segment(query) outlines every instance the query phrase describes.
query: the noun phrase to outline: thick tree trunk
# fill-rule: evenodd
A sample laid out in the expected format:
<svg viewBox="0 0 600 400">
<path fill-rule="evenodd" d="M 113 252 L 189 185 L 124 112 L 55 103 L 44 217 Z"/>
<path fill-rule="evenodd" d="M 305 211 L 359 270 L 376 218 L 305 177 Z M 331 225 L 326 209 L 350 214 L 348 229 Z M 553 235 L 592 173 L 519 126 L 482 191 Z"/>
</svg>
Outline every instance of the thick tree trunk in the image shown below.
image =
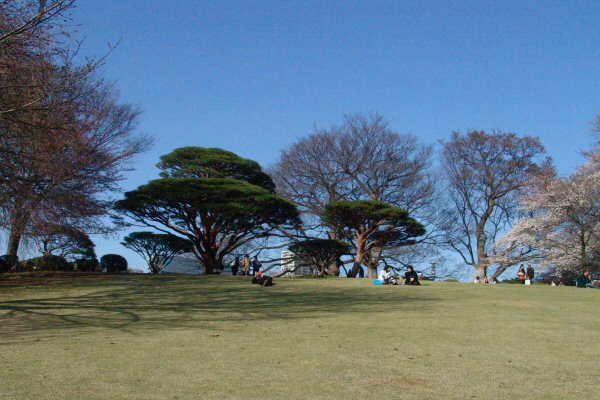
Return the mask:
<svg viewBox="0 0 600 400">
<path fill-rule="evenodd" d="M 483 282 L 485 276 L 487 276 L 487 265 L 481 262 L 477 264 L 473 278 L 479 277 L 482 282 Z"/>
<path fill-rule="evenodd" d="M 150 263 L 149 268 L 151 273 L 154 274 L 159 274 L 162 269 L 161 266 L 156 263 Z"/>
<path fill-rule="evenodd" d="M 218 264 L 217 260 L 209 255 L 206 255 L 203 259 L 203 265 L 205 274 L 214 274 L 217 268 Z"/>
<path fill-rule="evenodd" d="M 347 277 L 350 278 L 356 278 L 358 274 L 358 272 L 361 267 L 362 262 L 357 262 L 356 259 L 351 270 L 348 272 Z"/>
<path fill-rule="evenodd" d="M 334 276 L 338 276 L 340 275 L 340 271 L 341 261 L 338 259 L 330 265 L 328 267 L 328 275 Z M 339 236 L 335 233 L 333 229 L 331 229 L 328 234 L 329 238 L 335 240 L 339 240 Z"/>
<path fill-rule="evenodd" d="M 368 274 L 368 279 L 377 279 L 377 270 L 382 250 L 382 247 L 375 247 L 370 250 L 368 260 L 367 258 Z"/>
<path fill-rule="evenodd" d="M 23 202 L 19 196 L 15 201 L 12 218 L 6 254 L 8 257 L 12 266 L 16 265 L 18 261 L 18 252 L 24 228 L 27 222 L 27 218 L 26 214 L 22 212 Z"/>
<path fill-rule="evenodd" d="M 368 278 L 372 280 L 375 279 L 377 279 L 377 266 L 375 265 L 374 267 L 370 265 L 368 267 Z"/>
<path fill-rule="evenodd" d="M 328 275 L 335 276 L 339 276 L 340 274 L 340 270 L 339 261 L 335 261 L 337 262 L 333 262 L 328 268 Z"/>
<path fill-rule="evenodd" d="M 365 246 L 363 237 L 360 235 L 357 241 L 357 251 L 355 257 L 355 261 L 351 270 L 347 275 L 350 278 L 356 278 L 359 270 L 364 260 L 365 255 L 365 251 L 364 246 Z"/>
<path fill-rule="evenodd" d="M 19 247 L 21 239 L 21 234 L 19 229 L 13 226 L 11 229 L 9 236 L 8 244 L 6 254 L 8 256 L 17 257 Z"/>
</svg>

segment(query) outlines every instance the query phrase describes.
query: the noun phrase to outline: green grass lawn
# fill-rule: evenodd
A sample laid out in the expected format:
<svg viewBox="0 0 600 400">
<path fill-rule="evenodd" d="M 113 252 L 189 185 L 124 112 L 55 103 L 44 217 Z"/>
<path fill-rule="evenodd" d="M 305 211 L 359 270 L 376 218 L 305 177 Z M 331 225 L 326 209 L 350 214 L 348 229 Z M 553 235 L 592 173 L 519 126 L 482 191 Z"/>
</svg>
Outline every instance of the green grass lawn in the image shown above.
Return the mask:
<svg viewBox="0 0 600 400">
<path fill-rule="evenodd" d="M 75 277 L 65 276 L 0 281 L 0 400 L 11 399 L 506 399 L 600 399 L 600 290 L 565 287 L 444 283 L 426 283 L 420 287 L 375 287 L 368 280 L 332 279 L 279 279 L 273 288 L 258 287 L 242 277 L 193 277 L 128 275 L 122 276 Z"/>
</svg>

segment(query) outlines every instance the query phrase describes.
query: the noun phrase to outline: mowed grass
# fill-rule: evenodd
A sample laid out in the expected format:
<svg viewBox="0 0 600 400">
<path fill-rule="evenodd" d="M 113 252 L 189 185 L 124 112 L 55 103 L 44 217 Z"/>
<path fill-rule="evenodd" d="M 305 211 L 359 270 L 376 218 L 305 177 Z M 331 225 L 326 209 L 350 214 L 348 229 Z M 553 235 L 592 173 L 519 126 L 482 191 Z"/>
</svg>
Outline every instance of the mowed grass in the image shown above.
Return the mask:
<svg viewBox="0 0 600 400">
<path fill-rule="evenodd" d="M 420 287 L 375 287 L 368 280 L 332 279 L 278 279 L 275 287 L 265 288 L 250 284 L 247 278 L 125 275 L 92 277 L 57 276 L 4 281 L 0 285 L 0 399 L 478 399 L 600 399 L 600 290 L 539 286 L 426 283 Z"/>
</svg>

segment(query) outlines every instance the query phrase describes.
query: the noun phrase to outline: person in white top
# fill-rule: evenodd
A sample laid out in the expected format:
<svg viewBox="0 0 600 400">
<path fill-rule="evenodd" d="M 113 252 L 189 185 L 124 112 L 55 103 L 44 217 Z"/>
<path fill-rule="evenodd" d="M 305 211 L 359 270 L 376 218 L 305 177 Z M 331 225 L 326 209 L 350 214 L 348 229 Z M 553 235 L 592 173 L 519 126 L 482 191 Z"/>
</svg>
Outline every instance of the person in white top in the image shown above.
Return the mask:
<svg viewBox="0 0 600 400">
<path fill-rule="evenodd" d="M 385 265 L 383 269 L 378 273 L 378 280 L 382 281 L 385 284 L 392 284 L 392 277 L 391 268 L 389 265 Z"/>
</svg>

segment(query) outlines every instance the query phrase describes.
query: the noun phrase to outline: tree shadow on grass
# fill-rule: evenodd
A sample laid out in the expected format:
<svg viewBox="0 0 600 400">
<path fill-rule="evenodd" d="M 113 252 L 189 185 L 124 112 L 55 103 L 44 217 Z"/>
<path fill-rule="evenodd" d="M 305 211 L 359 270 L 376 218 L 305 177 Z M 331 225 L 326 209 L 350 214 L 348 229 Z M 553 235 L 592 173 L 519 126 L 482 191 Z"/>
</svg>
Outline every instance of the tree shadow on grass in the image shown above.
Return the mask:
<svg viewBox="0 0 600 400">
<path fill-rule="evenodd" d="M 303 318 L 320 318 L 341 313 L 377 312 L 379 306 L 418 309 L 431 307 L 436 300 L 431 293 L 424 294 L 421 288 L 377 288 L 332 280 L 296 281 L 280 279 L 274 287 L 262 287 L 250 284 L 249 278 L 148 276 L 119 276 L 112 279 L 74 278 L 59 280 L 48 290 L 43 289 L 43 295 L 33 297 L 40 289 L 36 288 L 26 293 L 27 297 L 18 299 L 0 300 L 0 344 L 6 344 L 12 341 L 22 342 L 38 333 L 45 336 L 77 334 L 88 329 L 106 328 L 124 331 L 141 332 L 167 328 L 213 327 L 220 322 L 237 323 L 242 324 L 250 321 L 267 320 L 285 321 Z"/>
</svg>

